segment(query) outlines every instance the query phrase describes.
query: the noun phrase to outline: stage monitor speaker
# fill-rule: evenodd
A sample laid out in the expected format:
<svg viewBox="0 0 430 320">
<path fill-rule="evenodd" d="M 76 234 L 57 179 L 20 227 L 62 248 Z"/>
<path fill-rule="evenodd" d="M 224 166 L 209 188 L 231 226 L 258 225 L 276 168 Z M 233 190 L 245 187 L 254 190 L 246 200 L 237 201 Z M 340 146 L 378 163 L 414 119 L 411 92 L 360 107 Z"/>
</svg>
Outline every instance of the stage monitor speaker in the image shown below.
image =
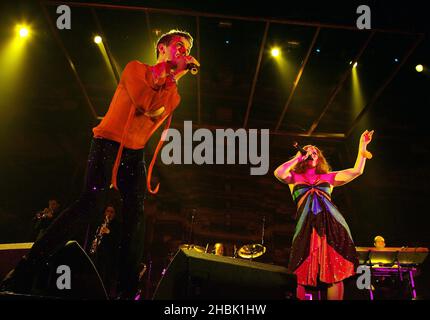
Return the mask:
<svg viewBox="0 0 430 320">
<path fill-rule="evenodd" d="M 31 248 L 33 244 L 32 242 L 28 243 L 16 243 L 0 244 L 0 280 L 4 278 L 11 269 L 13 269 L 23 256 L 27 254 Z"/>
<path fill-rule="evenodd" d="M 295 275 L 288 273 L 285 267 L 267 264 L 241 259 L 197 252 L 189 249 L 180 249 L 176 254 L 159 283 L 153 297 L 154 300 L 199 300 L 216 299 L 220 300 L 257 299 L 275 300 L 294 299 L 296 290 L 297 281 Z"/>
<path fill-rule="evenodd" d="M 46 267 L 37 274 L 33 287 L 34 294 L 49 297 L 55 297 L 64 299 L 83 300 L 107 300 L 108 298 L 105 288 L 96 268 L 90 258 L 76 241 L 69 241 L 65 246 L 52 256 L 48 262 Z M 69 288 L 66 278 L 70 275 Z M 57 281 L 63 285 L 58 286 Z M 59 266 L 67 266 L 67 270 L 63 267 Z"/>
</svg>

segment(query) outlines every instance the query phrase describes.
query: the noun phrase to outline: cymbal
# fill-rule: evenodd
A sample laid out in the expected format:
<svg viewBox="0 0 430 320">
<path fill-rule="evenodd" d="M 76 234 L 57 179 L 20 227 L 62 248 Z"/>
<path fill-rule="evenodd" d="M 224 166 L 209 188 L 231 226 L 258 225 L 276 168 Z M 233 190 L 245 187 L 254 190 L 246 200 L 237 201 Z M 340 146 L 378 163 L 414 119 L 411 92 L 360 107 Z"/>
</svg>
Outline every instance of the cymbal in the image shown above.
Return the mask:
<svg viewBox="0 0 430 320">
<path fill-rule="evenodd" d="M 204 253 L 205 252 L 205 248 L 201 246 L 193 244 L 183 244 L 179 246 L 179 249 L 184 249 L 193 250 L 200 253 Z"/>
<path fill-rule="evenodd" d="M 265 253 L 267 248 L 260 244 L 249 244 L 241 247 L 238 252 L 238 255 L 243 258 L 247 259 L 251 259 L 259 257 Z"/>
</svg>

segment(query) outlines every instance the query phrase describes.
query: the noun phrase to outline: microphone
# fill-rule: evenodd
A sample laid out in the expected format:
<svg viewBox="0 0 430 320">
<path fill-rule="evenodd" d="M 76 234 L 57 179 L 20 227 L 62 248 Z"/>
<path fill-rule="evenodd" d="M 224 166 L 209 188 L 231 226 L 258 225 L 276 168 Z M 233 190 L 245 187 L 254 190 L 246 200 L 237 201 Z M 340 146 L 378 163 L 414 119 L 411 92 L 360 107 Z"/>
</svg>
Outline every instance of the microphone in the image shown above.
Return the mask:
<svg viewBox="0 0 430 320">
<path fill-rule="evenodd" d="M 302 155 L 306 155 L 307 153 L 307 152 L 304 148 L 297 143 L 299 142 L 294 142 L 293 145 L 293 147 L 297 149 Z M 312 160 L 312 156 L 310 155 L 303 161 Z"/>
<path fill-rule="evenodd" d="M 198 72 L 199 68 L 196 64 L 192 63 L 187 63 L 186 68 L 188 70 L 190 70 L 191 74 L 196 75 Z M 168 60 L 167 63 L 171 71 L 172 70 L 176 70 L 177 66 L 178 68 L 177 64 L 176 64 L 170 60 Z"/>
<path fill-rule="evenodd" d="M 304 147 L 302 147 L 297 143 L 299 142 L 294 142 L 293 145 L 293 147 L 297 149 L 302 155 L 306 155 L 307 153 L 307 151 L 302 148 Z"/>
<path fill-rule="evenodd" d="M 188 63 L 187 65 L 187 69 L 190 70 L 190 71 L 192 75 L 196 75 L 198 72 L 198 66 L 196 64 L 192 63 Z"/>
</svg>

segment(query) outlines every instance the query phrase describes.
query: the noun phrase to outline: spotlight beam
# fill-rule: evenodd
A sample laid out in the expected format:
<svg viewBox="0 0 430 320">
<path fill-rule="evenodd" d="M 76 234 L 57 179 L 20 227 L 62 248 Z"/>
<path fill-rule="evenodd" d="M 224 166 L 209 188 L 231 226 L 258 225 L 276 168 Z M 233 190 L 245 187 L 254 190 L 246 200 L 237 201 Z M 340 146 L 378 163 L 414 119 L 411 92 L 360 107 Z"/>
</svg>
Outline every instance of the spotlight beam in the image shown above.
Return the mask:
<svg viewBox="0 0 430 320">
<path fill-rule="evenodd" d="M 149 39 L 151 43 L 155 43 L 154 39 L 153 38 L 152 33 L 151 29 L 152 30 L 149 14 L 147 10 L 145 10 L 145 17 L 148 33 L 148 39 Z"/>
<path fill-rule="evenodd" d="M 347 139 L 350 136 L 355 127 L 360 121 L 361 119 L 370 108 L 376 101 L 385 89 L 390 83 L 397 74 L 402 67 L 419 44 L 425 37 L 421 34 L 412 45 L 409 50 L 405 55 L 402 60 L 386 80 L 379 88 L 373 96 L 369 102 L 361 111 L 352 124 L 346 135 Z"/>
<path fill-rule="evenodd" d="M 102 45 L 104 46 L 109 63 L 115 78 L 117 86 L 120 80 L 120 74 L 119 70 L 117 70 L 113 57 L 105 36 L 104 31 L 99 20 L 97 15 L 94 9 L 92 7 L 91 11 L 99 32 L 103 40 Z"/>
<path fill-rule="evenodd" d="M 329 98 L 327 102 L 319 116 L 313 123 L 309 129 L 307 133 L 308 135 L 312 135 L 315 130 L 318 126 L 321 120 L 324 116 L 340 90 L 343 86 L 346 80 L 350 74 L 352 70 L 352 68 L 348 67 L 346 71 L 344 73 L 341 79 L 336 86 L 332 94 Z M 358 61 L 364 52 L 371 40 L 375 34 L 375 31 L 373 30 L 361 48 L 359 52 L 356 56 L 353 61 Z"/>
<path fill-rule="evenodd" d="M 351 75 L 352 93 L 351 97 L 352 101 L 351 102 L 352 110 L 354 113 L 354 115 L 360 114 L 359 113 L 364 106 L 364 99 L 360 81 L 358 73 L 356 67 L 353 67 Z M 366 127 L 368 127 L 367 125 L 366 123 Z"/>
<path fill-rule="evenodd" d="M 295 92 L 302 75 L 305 67 L 306 67 L 309 57 L 312 51 L 318 36 L 321 29 L 321 27 L 317 27 L 314 34 L 312 41 L 308 49 L 307 53 L 298 73 L 295 80 L 291 91 L 287 101 L 282 112 L 275 129 L 275 131 L 278 131 L 284 119 L 285 115 L 292 100 L 293 96 Z"/>
<path fill-rule="evenodd" d="M 24 78 L 24 74 L 23 69 L 25 61 L 28 59 L 27 53 L 28 49 L 27 45 L 29 30 L 25 25 L 16 25 L 13 33 L 3 46 L 3 43 L 0 48 L 0 96 L 2 100 L 2 104 L 5 106 L 11 106 L 19 103 L 21 96 L 19 93 L 20 82 L 22 82 Z M 6 108 L 0 108 L 0 120 L 5 120 L 0 124 L 2 125 L 8 122 L 5 118 L 13 115 L 12 109 Z"/>
</svg>

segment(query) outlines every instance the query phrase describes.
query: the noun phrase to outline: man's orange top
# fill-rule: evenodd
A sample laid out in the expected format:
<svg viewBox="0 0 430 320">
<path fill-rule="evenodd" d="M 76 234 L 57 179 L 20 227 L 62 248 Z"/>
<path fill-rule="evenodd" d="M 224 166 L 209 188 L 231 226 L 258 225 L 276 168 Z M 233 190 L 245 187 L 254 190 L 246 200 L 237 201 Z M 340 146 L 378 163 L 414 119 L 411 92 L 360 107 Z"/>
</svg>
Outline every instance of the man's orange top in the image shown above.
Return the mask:
<svg viewBox="0 0 430 320">
<path fill-rule="evenodd" d="M 117 190 L 116 178 L 123 148 L 136 149 L 142 149 L 152 135 L 167 118 L 169 118 L 166 128 L 170 125 L 171 115 L 180 102 L 180 97 L 177 91 L 177 87 L 175 83 L 166 81 L 166 78 L 162 79 L 162 83 L 155 83 L 152 72 L 149 66 L 136 61 L 133 61 L 127 64 L 122 74 L 121 79 L 110 105 L 108 111 L 102 121 L 93 130 L 94 138 L 104 138 L 119 142 L 120 146 L 112 174 L 112 184 Z M 152 191 L 150 185 L 151 173 L 157 154 L 161 147 L 163 141 L 160 141 L 154 154 L 149 170 L 147 180 L 148 188 L 151 193 L 156 193 L 158 189 Z"/>
<path fill-rule="evenodd" d="M 93 129 L 94 137 L 100 137 L 123 143 L 124 147 L 131 149 L 140 149 L 144 147 L 152 134 L 173 111 L 178 105 L 180 101 L 180 97 L 177 91 L 177 86 L 173 83 L 165 84 L 167 83 L 155 84 L 150 67 L 137 61 L 131 61 L 125 68 L 122 74 L 120 82 L 116 90 L 108 110 L 105 116 L 98 126 Z M 164 106 L 164 112 L 156 118 L 149 116 Z M 134 111 L 134 115 L 128 124 L 127 121 L 131 112 Z M 125 130 L 127 124 L 129 127 Z"/>
</svg>

